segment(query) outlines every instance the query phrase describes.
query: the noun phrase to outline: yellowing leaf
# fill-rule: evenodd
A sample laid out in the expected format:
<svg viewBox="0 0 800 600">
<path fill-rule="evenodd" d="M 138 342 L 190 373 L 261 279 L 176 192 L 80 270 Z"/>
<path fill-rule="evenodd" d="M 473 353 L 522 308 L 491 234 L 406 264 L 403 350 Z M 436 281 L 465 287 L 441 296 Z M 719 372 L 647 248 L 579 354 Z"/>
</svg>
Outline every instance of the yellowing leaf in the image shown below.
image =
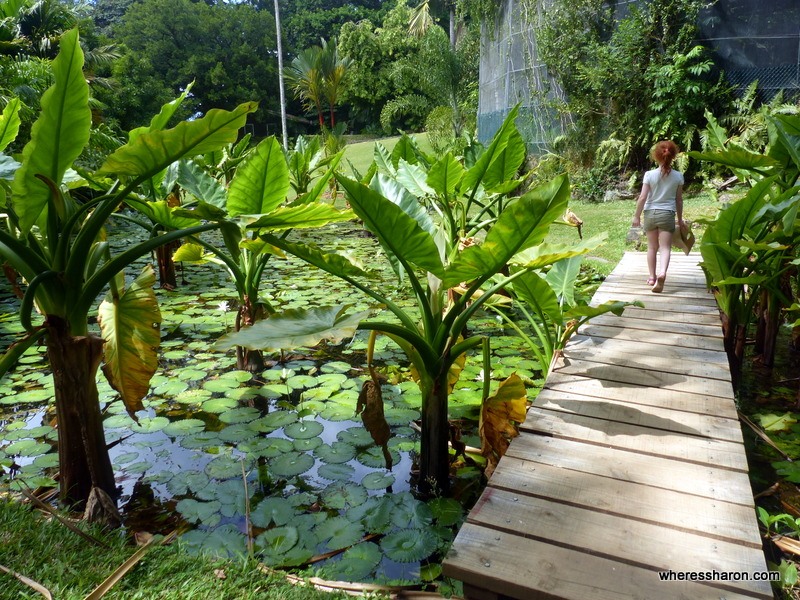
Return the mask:
<svg viewBox="0 0 800 600">
<path fill-rule="evenodd" d="M 131 415 L 144 407 L 141 401 L 148 391 L 150 380 L 157 367 L 157 351 L 160 344 L 160 330 L 161 316 L 154 291 L 155 275 L 152 265 L 147 265 L 140 275 L 120 297 L 114 298 L 110 292 L 99 307 L 98 316 L 102 336 L 105 342 L 103 371 L 112 387 L 120 394 L 127 410 Z"/>
<path fill-rule="evenodd" d="M 757 415 L 760 424 L 764 429 L 766 431 L 784 431 L 789 429 L 794 424 L 798 421 L 788 412 L 781 416 L 770 413 L 771 414 L 761 414 Z"/>
<path fill-rule="evenodd" d="M 527 407 L 527 393 L 523 381 L 515 372 L 501 383 L 495 395 L 488 398 L 484 401 L 481 411 L 480 426 L 480 434 L 482 442 L 481 453 L 487 457 L 488 462 L 487 471 L 491 471 L 506 451 L 511 440 L 518 435 L 518 424 L 525 420 Z"/>
</svg>

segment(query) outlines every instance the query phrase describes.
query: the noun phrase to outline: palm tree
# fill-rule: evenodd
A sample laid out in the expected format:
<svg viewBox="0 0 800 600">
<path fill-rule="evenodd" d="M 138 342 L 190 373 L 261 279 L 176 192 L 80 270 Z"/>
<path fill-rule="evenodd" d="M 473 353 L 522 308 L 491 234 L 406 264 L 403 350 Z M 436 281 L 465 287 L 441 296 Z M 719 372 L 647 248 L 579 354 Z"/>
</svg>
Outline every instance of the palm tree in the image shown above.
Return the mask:
<svg viewBox="0 0 800 600">
<path fill-rule="evenodd" d="M 335 125 L 335 107 L 338 103 L 343 81 L 347 70 L 352 61 L 339 55 L 335 37 L 329 42 L 321 38 L 321 46 L 313 46 L 304 50 L 294 59 L 286 71 L 286 80 L 294 92 L 296 97 L 300 99 L 308 111 L 316 110 L 321 130 L 325 130 L 325 122 L 323 108 L 326 104 L 329 112 L 331 130 Z"/>
<path fill-rule="evenodd" d="M 409 34 L 413 36 L 421 38 L 435 23 L 433 16 L 431 14 L 430 0 L 423 0 L 414 11 L 409 22 Z M 455 2 L 444 0 L 443 4 L 447 6 L 449 17 L 449 36 L 451 49 L 455 49 L 456 44 L 455 25 L 456 20 L 455 9 Z"/>
</svg>

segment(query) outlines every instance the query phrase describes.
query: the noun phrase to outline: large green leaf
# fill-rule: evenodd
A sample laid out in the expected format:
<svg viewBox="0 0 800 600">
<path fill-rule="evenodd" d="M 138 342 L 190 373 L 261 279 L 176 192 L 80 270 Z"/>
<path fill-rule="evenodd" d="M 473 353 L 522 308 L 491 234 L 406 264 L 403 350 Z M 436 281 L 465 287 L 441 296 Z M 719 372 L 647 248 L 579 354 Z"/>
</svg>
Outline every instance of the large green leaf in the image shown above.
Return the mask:
<svg viewBox="0 0 800 600">
<path fill-rule="evenodd" d="M 796 115 L 782 115 L 777 117 L 772 121 L 778 137 L 782 143 L 791 159 L 794 163 L 796 168 L 800 168 L 800 118 Z"/>
<path fill-rule="evenodd" d="M 730 143 L 725 150 L 714 152 L 702 152 L 692 151 L 687 153 L 690 157 L 705 161 L 711 162 L 728 166 L 735 169 L 756 170 L 764 170 L 780 166 L 776 160 L 768 156 L 753 152 L 735 144 Z"/>
<path fill-rule="evenodd" d="M 419 165 L 410 163 L 401 158 L 397 170 L 396 180 L 401 184 L 416 197 L 422 197 L 434 194 L 434 191 L 426 182 L 427 175 L 424 169 Z"/>
<path fill-rule="evenodd" d="M 582 256 L 576 256 L 568 259 L 556 262 L 547 274 L 546 279 L 548 283 L 552 288 L 563 305 L 572 306 L 576 304 L 574 295 L 575 289 L 575 282 L 580 272 L 580 267 L 582 260 Z"/>
<path fill-rule="evenodd" d="M 337 175 L 338 180 L 347 193 L 351 206 L 356 214 L 363 220 L 366 227 L 375 234 L 385 251 L 401 260 L 428 271 L 441 279 L 445 274 L 437 246 L 432 236 L 420 227 L 419 223 L 407 214 L 398 206 L 363 184 Z"/>
<path fill-rule="evenodd" d="M 513 133 L 517 133 L 515 122 L 519 109 L 518 104 L 509 113 L 502 125 L 498 130 L 489 146 L 481 155 L 473 166 L 467 171 L 462 180 L 461 185 L 462 192 L 466 193 L 474 190 L 482 183 L 490 170 L 492 164 L 507 146 Z M 498 172 L 492 172 L 491 183 L 496 183 Z"/>
<path fill-rule="evenodd" d="M 158 114 L 153 116 L 149 125 L 130 130 L 128 134 L 128 139 L 131 143 L 142 134 L 165 129 L 169 122 L 188 95 L 195 82 L 190 82 L 180 96 L 162 106 Z"/>
<path fill-rule="evenodd" d="M 19 110 L 21 106 L 21 101 L 17 98 L 12 98 L 6 105 L 0 117 L 0 152 L 2 152 L 17 136 L 21 122 L 19 115 Z"/>
<path fill-rule="evenodd" d="M 203 170 L 197 163 L 187 160 L 183 160 L 178 163 L 177 183 L 196 198 L 201 201 L 219 208 L 225 208 L 227 199 L 227 191 L 222 184 Z"/>
<path fill-rule="evenodd" d="M 271 235 L 265 235 L 261 237 L 269 243 L 321 269 L 338 277 L 370 277 L 370 273 L 344 256 L 332 253 L 325 253 L 315 246 L 290 242 Z"/>
<path fill-rule="evenodd" d="M 560 324 L 562 320 L 562 312 L 556 295 L 552 288 L 547 281 L 534 271 L 528 271 L 513 281 L 513 289 L 516 295 L 525 302 L 538 309 L 537 312 L 540 312 L 548 317 L 554 322 Z"/>
<path fill-rule="evenodd" d="M 464 168 L 458 160 L 457 161 L 451 152 L 440 159 L 432 165 L 428 173 L 427 180 L 427 184 L 443 197 L 449 198 L 453 195 L 465 172 Z"/>
<path fill-rule="evenodd" d="M 539 269 L 563 260 L 576 256 L 586 254 L 601 245 L 607 238 L 607 232 L 603 232 L 595 236 L 581 240 L 577 243 L 567 243 L 561 242 L 555 243 L 543 242 L 535 246 L 526 249 L 518 253 L 509 260 L 509 264 L 531 269 Z"/>
<path fill-rule="evenodd" d="M 342 340 L 353 336 L 360 321 L 367 316 L 367 312 L 346 314 L 347 306 L 333 306 L 302 310 L 289 310 L 272 315 L 267 319 L 258 322 L 253 326 L 225 335 L 214 346 L 220 350 L 226 350 L 234 346 L 241 346 L 252 350 L 259 349 L 274 350 L 313 346 L 324 339 L 337 343 Z"/>
<path fill-rule="evenodd" d="M 147 265 L 139 276 L 118 298 L 114 298 L 110 292 L 99 307 L 98 320 L 104 342 L 104 360 L 103 371 L 112 387 L 120 394 L 127 410 L 131 414 L 144 408 L 141 400 L 148 392 L 150 379 L 157 369 L 161 317 L 154 291 L 155 275 L 152 265 Z"/>
<path fill-rule="evenodd" d="M 331 223 L 350 220 L 354 215 L 349 211 L 342 211 L 329 204 L 314 203 L 280 207 L 262 216 L 253 223 L 248 224 L 248 228 L 265 229 L 276 231 L 297 228 L 315 228 Z"/>
<path fill-rule="evenodd" d="M 238 168 L 229 188 L 227 207 L 228 213 L 232 216 L 247 214 L 264 214 L 273 211 L 285 200 L 291 188 L 288 166 L 282 149 L 275 137 L 271 136 L 261 142 Z"/>
<path fill-rule="evenodd" d="M 257 104 L 252 101 L 240 105 L 233 111 L 211 109 L 203 118 L 188 122 L 182 122 L 172 129 L 145 133 L 117 150 L 107 159 L 97 174 L 110 174 L 120 176 L 143 178 L 154 175 L 179 159 L 209 152 L 229 143 L 236 141 L 239 129 L 244 126 L 248 114 L 256 110 Z"/>
<path fill-rule="evenodd" d="M 505 192 L 509 186 L 515 187 L 519 184 L 513 181 L 527 153 L 526 145 L 518 130 L 512 128 L 509 133 L 508 140 L 505 147 L 493 159 L 487 170 L 483 180 L 484 187 L 488 190 L 493 191 L 497 188 L 501 188 Z"/>
<path fill-rule="evenodd" d="M 552 222 L 562 214 L 566 208 L 569 196 L 569 185 L 567 177 L 563 175 L 530 191 L 505 209 L 489 232 L 482 244 L 466 248 L 449 267 L 443 280 L 444 286 L 453 287 L 464 281 L 470 281 L 482 277 L 487 278 L 500 271 L 515 254 L 539 243 L 544 239 Z"/>
<path fill-rule="evenodd" d="M 419 224 L 421 228 L 433 236 L 436 234 L 437 227 L 419 199 L 397 180 L 389 177 L 379 172 L 370 182 L 370 188 L 399 207 Z"/>
<path fill-rule="evenodd" d="M 42 95 L 40 116 L 32 127 L 30 140 L 23 150 L 22 166 L 15 174 L 12 199 L 14 209 L 19 218 L 21 231 L 26 234 L 45 212 L 51 193 L 50 188 L 37 176 L 43 176 L 57 186 L 61 183 L 64 174 L 81 152 L 88 141 L 91 124 L 91 112 L 88 105 L 89 91 L 83 72 L 83 53 L 80 46 L 77 29 L 73 29 L 61 36 L 59 54 L 53 62 L 53 75 L 55 83 Z"/>
</svg>

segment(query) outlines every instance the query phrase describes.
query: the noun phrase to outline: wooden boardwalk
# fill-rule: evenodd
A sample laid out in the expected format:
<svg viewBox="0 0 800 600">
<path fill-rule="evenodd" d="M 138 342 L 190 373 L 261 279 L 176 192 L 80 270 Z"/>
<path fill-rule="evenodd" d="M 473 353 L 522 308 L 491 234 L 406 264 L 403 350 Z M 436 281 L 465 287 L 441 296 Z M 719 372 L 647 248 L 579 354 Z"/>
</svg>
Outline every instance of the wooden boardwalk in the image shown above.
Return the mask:
<svg viewBox="0 0 800 600">
<path fill-rule="evenodd" d="M 774 598 L 767 581 L 730 581 L 729 573 L 752 575 L 766 571 L 742 439 L 715 301 L 707 291 L 697 255 L 673 254 L 663 294 L 653 294 L 645 284 L 647 274 L 644 254 L 628 252 L 594 296 L 594 303 L 612 299 L 645 302 L 645 308 L 627 308 L 622 316 L 604 315 L 581 329 L 566 347 L 563 363 L 548 377 L 525 422 L 458 535 L 444 565 L 444 574 L 464 582 L 466 598 L 568 599 L 572 600 Z M 714 581 L 661 581 L 659 571 L 700 572 Z"/>
</svg>

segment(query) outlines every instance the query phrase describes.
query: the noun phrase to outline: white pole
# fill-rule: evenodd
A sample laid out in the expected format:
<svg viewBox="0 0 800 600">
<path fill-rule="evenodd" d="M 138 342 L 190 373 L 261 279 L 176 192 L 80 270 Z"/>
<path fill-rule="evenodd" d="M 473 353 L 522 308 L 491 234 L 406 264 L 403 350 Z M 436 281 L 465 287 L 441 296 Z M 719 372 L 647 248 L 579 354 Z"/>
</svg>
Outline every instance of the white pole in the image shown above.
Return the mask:
<svg viewBox="0 0 800 600">
<path fill-rule="evenodd" d="M 281 118 L 282 134 L 282 138 L 284 150 L 288 151 L 288 138 L 287 131 L 286 108 L 283 69 L 282 42 L 282 37 L 279 8 L 279 0 L 274 0 L 274 6 L 276 27 L 277 39 L 278 66 L 279 74 L 279 91 Z"/>
</svg>

